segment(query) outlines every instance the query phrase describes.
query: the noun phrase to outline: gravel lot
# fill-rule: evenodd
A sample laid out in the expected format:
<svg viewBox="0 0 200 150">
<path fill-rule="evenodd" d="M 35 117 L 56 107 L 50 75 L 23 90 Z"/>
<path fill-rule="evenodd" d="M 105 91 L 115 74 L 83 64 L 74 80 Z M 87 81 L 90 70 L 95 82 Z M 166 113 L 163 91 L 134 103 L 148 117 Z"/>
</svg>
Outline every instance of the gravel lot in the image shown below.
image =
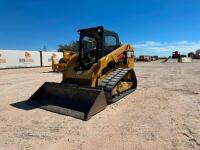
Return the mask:
<svg viewBox="0 0 200 150">
<path fill-rule="evenodd" d="M 27 106 L 22 106 L 24 109 L 13 107 L 14 103 L 26 100 L 46 81 L 60 82 L 63 74 L 49 72 L 52 68 L 11 69 L 5 70 L 0 70 L 0 149 L 10 150 L 15 149 L 63 149 L 68 150 L 87 149 L 98 150 L 107 149 L 120 150 L 124 149 L 137 150 L 147 149 L 154 150 L 173 150 L 200 150 L 200 61 L 196 61 L 192 63 L 182 64 L 162 63 L 158 61 L 149 63 L 136 63 L 136 72 L 138 79 L 138 88 L 136 92 L 126 97 L 117 103 L 110 105 L 103 111 L 86 122 L 80 120 L 39 109 L 31 109 Z"/>
</svg>

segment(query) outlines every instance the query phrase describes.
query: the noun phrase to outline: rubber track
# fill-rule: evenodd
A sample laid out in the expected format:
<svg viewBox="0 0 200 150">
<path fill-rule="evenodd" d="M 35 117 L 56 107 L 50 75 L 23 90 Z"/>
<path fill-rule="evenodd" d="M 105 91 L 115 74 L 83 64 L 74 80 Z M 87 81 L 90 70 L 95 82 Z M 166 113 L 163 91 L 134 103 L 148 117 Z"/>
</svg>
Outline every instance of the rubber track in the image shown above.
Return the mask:
<svg viewBox="0 0 200 150">
<path fill-rule="evenodd" d="M 113 97 L 112 95 L 112 91 L 115 86 L 128 74 L 131 69 L 129 68 L 118 68 L 118 69 L 111 73 L 111 75 L 107 76 L 104 81 L 102 81 L 101 87 L 104 89 L 105 95 L 108 102 L 111 103 L 115 102 L 119 100 L 125 96 L 133 92 L 134 91 L 136 90 L 134 89 L 130 89 L 124 92 L 117 96 Z"/>
</svg>

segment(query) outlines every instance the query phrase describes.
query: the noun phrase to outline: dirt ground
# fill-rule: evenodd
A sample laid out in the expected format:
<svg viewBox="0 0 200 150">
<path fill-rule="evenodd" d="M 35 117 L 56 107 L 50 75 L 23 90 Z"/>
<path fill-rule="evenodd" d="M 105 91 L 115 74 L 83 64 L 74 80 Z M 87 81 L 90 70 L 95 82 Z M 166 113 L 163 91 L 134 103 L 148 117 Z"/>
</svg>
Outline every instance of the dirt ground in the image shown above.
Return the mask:
<svg viewBox="0 0 200 150">
<path fill-rule="evenodd" d="M 137 150 L 196 150 L 200 150 L 200 61 L 186 64 L 161 63 L 159 61 L 148 63 L 136 63 L 136 72 L 138 79 L 138 89 L 132 94 L 124 98 L 120 101 L 114 104 L 110 105 L 103 111 L 86 122 L 80 120 L 39 109 L 26 110 L 14 107 L 10 104 L 26 100 L 46 81 L 60 82 L 62 75 L 59 73 L 49 73 L 50 68 L 14 69 L 4 70 L 0 70 L 0 149 L 6 150 L 19 149 L 46 149 L 53 150 L 57 149 L 74 150 L 82 149 L 101 150 L 120 150 L 124 149 Z"/>
</svg>

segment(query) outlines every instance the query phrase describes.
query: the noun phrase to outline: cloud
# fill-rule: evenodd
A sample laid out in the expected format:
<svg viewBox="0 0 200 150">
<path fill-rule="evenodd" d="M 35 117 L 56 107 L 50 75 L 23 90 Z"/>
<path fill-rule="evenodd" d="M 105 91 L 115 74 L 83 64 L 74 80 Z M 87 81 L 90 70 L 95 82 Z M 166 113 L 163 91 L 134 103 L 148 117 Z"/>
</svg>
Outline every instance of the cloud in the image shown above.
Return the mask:
<svg viewBox="0 0 200 150">
<path fill-rule="evenodd" d="M 181 54 L 186 54 L 193 51 L 194 52 L 198 49 L 200 49 L 200 41 L 192 42 L 184 40 L 185 41 L 169 42 L 165 42 L 149 41 L 139 42 L 133 45 L 135 48 L 136 57 L 138 55 L 146 54 L 151 55 L 160 55 L 158 56 L 165 55 L 171 55 L 172 52 L 176 50 L 181 52 Z"/>
</svg>

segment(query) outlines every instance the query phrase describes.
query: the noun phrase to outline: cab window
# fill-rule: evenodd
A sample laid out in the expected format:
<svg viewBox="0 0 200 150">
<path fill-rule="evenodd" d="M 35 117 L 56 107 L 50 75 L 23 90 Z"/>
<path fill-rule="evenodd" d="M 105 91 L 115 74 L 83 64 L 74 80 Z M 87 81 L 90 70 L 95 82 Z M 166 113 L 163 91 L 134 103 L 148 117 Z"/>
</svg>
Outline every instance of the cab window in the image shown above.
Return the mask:
<svg viewBox="0 0 200 150">
<path fill-rule="evenodd" d="M 105 46 L 108 47 L 112 47 L 117 45 L 117 39 L 113 36 L 105 36 Z"/>
<path fill-rule="evenodd" d="M 94 37 L 90 37 L 86 36 L 82 39 L 82 42 L 83 48 L 85 52 L 89 52 L 91 50 L 96 48 L 97 46 L 97 42 L 95 38 Z"/>
</svg>

